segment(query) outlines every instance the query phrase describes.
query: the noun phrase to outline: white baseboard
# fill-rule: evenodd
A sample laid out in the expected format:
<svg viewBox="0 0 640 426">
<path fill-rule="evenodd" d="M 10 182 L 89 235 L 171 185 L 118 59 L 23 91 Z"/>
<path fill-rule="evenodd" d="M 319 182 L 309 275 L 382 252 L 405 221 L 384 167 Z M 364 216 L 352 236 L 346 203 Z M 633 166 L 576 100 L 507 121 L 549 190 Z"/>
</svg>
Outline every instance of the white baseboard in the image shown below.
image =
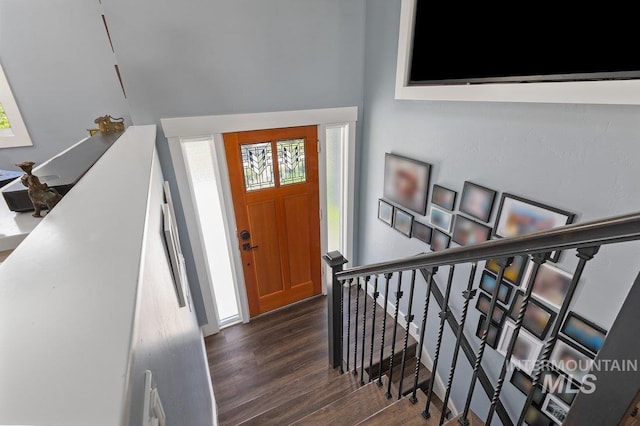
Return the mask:
<svg viewBox="0 0 640 426">
<path fill-rule="evenodd" d="M 433 360 L 425 347 L 422 347 L 421 364 L 422 364 L 431 371 L 435 379 L 433 391 L 442 401 L 446 392 L 446 384 L 438 373 L 433 371 Z M 419 343 L 420 339 L 419 332 L 419 328 L 415 323 L 410 323 L 409 334 Z M 460 413 L 450 397 L 448 403 L 448 407 L 451 412 L 452 417 L 454 417 Z M 405 315 L 400 309 L 398 319 L 398 323 L 402 328 L 406 330 L 407 324 L 405 319 Z M 389 315 L 393 316 L 395 312 L 395 306 L 392 302 L 387 302 L 386 311 Z M 367 287 L 367 293 L 371 296 L 373 296 L 374 290 L 373 286 L 370 282 Z M 384 297 L 382 294 L 377 300 L 378 305 L 384 308 Z"/>
</svg>

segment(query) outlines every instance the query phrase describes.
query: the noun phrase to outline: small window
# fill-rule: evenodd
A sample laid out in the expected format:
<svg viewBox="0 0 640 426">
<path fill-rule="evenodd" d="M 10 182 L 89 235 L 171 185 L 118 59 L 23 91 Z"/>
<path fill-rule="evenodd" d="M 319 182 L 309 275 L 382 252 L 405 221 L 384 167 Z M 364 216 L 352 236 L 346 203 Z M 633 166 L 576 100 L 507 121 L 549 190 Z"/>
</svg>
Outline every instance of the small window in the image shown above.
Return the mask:
<svg viewBox="0 0 640 426">
<path fill-rule="evenodd" d="M 27 146 L 31 146 L 32 143 L 19 111 L 12 92 L 3 70 L 0 65 L 0 148 Z"/>
<path fill-rule="evenodd" d="M 306 182 L 305 155 L 305 139 L 294 139 L 292 140 L 281 140 L 277 142 L 278 165 L 280 177 L 280 185 L 287 185 Z"/>
<path fill-rule="evenodd" d="M 271 188 L 275 186 L 272 148 L 271 143 L 267 142 L 261 143 L 241 145 L 241 152 L 245 182 L 245 188 L 247 192 L 267 188 Z"/>
</svg>

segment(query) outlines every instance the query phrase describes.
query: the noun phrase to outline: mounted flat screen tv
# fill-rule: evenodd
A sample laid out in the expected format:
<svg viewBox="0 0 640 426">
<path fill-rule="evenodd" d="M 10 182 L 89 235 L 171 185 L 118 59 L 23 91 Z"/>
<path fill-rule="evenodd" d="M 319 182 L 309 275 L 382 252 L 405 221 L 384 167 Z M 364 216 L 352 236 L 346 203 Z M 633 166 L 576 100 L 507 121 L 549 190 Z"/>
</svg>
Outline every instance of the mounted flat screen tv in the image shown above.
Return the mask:
<svg viewBox="0 0 640 426">
<path fill-rule="evenodd" d="M 640 79 L 640 56 L 627 48 L 631 40 L 636 40 L 635 25 L 627 25 L 626 20 L 632 12 L 623 8 L 582 7 L 571 16 L 562 14 L 543 6 L 519 9 L 515 12 L 495 6 L 495 10 L 490 10 L 488 5 L 476 6 L 453 2 L 435 3 L 425 0 L 416 0 L 416 6 L 410 62 L 408 85 L 451 85 L 492 83 L 547 82 Z"/>
</svg>

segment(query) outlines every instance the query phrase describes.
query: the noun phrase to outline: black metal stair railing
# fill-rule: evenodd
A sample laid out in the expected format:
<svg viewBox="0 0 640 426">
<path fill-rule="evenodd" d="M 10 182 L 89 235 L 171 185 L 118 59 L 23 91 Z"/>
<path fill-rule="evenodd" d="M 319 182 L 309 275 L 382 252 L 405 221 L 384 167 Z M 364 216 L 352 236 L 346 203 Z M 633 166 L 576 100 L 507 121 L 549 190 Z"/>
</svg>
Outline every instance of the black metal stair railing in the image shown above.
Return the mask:
<svg viewBox="0 0 640 426">
<path fill-rule="evenodd" d="M 365 384 L 365 371 L 369 372 L 366 382 L 376 381 L 378 386 L 383 387 L 382 375 L 387 374 L 385 394 L 387 398 L 402 398 L 411 325 L 417 317 L 413 314 L 416 292 L 416 277 L 418 270 L 424 278 L 426 292 L 420 324 L 412 388 L 408 389 L 410 402 L 417 403 L 423 350 L 426 346 L 426 337 L 431 297 L 439 306 L 439 323 L 435 330 L 435 350 L 432 363 L 432 376 L 425 387 L 426 403 L 422 415 L 426 418 L 432 417 L 435 380 L 439 366 L 447 361 L 448 379 L 444 391 L 443 408 L 438 418 L 440 426 L 448 419 L 447 407 L 450 401 L 460 350 L 472 366 L 463 410 L 457 421 L 464 426 L 470 424 L 470 413 L 477 382 L 490 400 L 485 424 L 492 424 L 496 413 L 502 425 L 514 425 L 500 399 L 505 379 L 531 297 L 537 271 L 549 258 L 553 251 L 576 249 L 579 261 L 559 312 L 551 320 L 551 331 L 544 342 L 532 375 L 532 386 L 515 424 L 523 424 L 541 377 L 544 365 L 548 362 L 570 304 L 587 264 L 595 255 L 601 246 L 640 239 L 640 213 L 587 223 L 568 226 L 515 238 L 495 240 L 469 247 L 460 247 L 388 262 L 342 270 L 345 260 L 337 251 L 324 256 L 333 270 L 333 283 L 328 290 L 329 300 L 329 342 L 330 362 L 332 366 L 359 376 L 360 386 Z M 500 287 L 506 270 L 516 256 L 531 256 L 532 266 L 515 318 L 515 322 L 502 365 L 495 383 L 489 379 L 482 365 L 492 320 L 498 305 Z M 479 332 L 480 342 L 478 348 L 474 351 L 464 331 L 469 305 L 477 291 L 474 287 L 479 262 L 494 260 L 498 265 L 496 283 L 490 296 L 486 317 Z M 450 360 L 441 360 L 445 323 L 449 326 L 454 336 L 452 340 L 453 352 Z M 466 288 L 458 295 L 453 292 L 454 277 L 460 274 L 463 269 L 456 266 L 471 263 L 470 275 L 464 274 Z M 408 309 L 402 325 L 405 329 L 400 350 L 396 353 L 397 337 L 402 302 Z M 449 268 L 443 294 L 436 280 L 438 269 L 445 266 Z M 387 310 L 392 279 L 395 285 L 395 298 L 389 325 Z M 371 300 L 371 322 L 368 321 L 368 287 L 373 277 L 373 290 Z M 383 295 L 381 327 L 377 328 L 376 322 L 379 298 Z M 458 322 L 450 306 L 462 304 L 462 311 Z M 376 341 L 380 342 L 378 362 L 374 363 Z M 392 385 L 395 374 L 400 374 L 394 396 Z M 379 280 L 384 277 L 384 292 L 379 292 Z M 385 334 L 391 331 L 391 340 L 387 343 Z M 368 371 L 364 366 L 368 349 Z M 400 363 L 399 371 L 394 371 L 395 363 Z M 353 352 L 353 368 L 351 368 L 351 352 Z M 456 382 L 468 382 L 459 377 Z M 408 300 L 403 299 L 408 289 Z M 346 331 L 342 326 L 346 318 Z M 354 332 L 351 337 L 352 320 Z M 460 304 L 454 301 L 459 296 Z M 409 273 L 412 278 L 406 282 Z"/>
</svg>

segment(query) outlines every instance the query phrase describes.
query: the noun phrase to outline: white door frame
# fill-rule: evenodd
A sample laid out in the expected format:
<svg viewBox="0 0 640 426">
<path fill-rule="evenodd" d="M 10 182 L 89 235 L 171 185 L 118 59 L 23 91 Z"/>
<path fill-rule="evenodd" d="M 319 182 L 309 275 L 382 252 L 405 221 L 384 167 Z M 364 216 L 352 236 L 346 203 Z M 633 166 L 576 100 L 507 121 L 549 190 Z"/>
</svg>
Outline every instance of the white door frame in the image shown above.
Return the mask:
<svg viewBox="0 0 640 426">
<path fill-rule="evenodd" d="M 344 235 L 345 257 L 351 260 L 353 256 L 353 234 L 354 210 L 356 137 L 355 130 L 358 112 L 357 107 L 335 108 L 244 114 L 239 114 L 170 118 L 161 119 L 162 128 L 168 141 L 189 237 L 208 323 L 202 327 L 203 334 L 207 336 L 219 332 L 218 318 L 210 273 L 191 188 L 181 147 L 181 141 L 187 139 L 207 138 L 213 141 L 212 151 L 217 168 L 216 173 L 222 198 L 220 202 L 226 219 L 232 264 L 240 306 L 240 317 L 243 322 L 249 322 L 249 311 L 240 252 L 236 240 L 237 228 L 236 224 L 223 140 L 223 133 L 303 126 L 317 125 L 320 150 L 319 160 L 320 206 L 322 211 L 326 212 L 326 143 L 326 128 L 330 125 L 346 125 L 348 130 L 348 148 L 346 154 L 347 174 L 347 182 L 343 182 L 346 198 Z M 327 248 L 327 233 L 326 214 L 321 215 L 321 249 L 324 254 Z M 323 276 L 323 292 L 326 292 L 326 281 Z"/>
</svg>

